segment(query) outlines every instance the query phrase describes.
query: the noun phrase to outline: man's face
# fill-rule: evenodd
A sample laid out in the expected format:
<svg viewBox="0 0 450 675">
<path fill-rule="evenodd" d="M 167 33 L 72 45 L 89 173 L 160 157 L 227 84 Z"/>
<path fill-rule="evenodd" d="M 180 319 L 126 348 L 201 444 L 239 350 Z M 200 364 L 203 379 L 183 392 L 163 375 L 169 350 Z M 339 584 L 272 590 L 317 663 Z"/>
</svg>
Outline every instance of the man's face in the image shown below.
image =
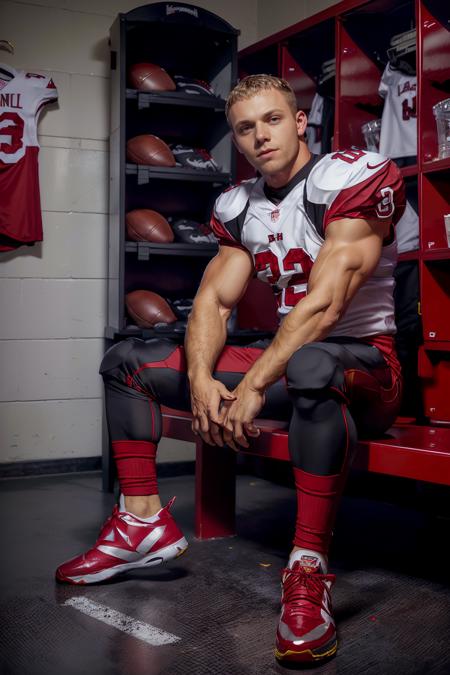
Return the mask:
<svg viewBox="0 0 450 675">
<path fill-rule="evenodd" d="M 297 158 L 299 150 L 299 135 L 304 133 L 303 122 L 306 127 L 306 116 L 301 112 L 294 115 L 284 95 L 281 91 L 272 88 L 264 90 L 250 98 L 238 101 L 231 107 L 228 116 L 233 132 L 234 140 L 238 150 L 244 154 L 249 163 L 263 175 L 268 176 L 284 171 L 292 165 Z"/>
</svg>

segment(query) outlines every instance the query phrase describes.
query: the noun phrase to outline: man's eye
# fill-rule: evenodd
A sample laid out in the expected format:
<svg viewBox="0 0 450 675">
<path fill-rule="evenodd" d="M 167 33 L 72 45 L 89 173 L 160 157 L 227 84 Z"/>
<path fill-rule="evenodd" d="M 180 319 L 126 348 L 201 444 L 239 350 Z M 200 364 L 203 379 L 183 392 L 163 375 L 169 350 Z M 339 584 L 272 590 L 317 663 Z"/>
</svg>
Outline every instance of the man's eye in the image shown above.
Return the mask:
<svg viewBox="0 0 450 675">
<path fill-rule="evenodd" d="M 278 122 L 280 119 L 280 117 L 278 116 L 272 116 L 270 119 L 271 122 Z"/>
<path fill-rule="evenodd" d="M 246 126 L 241 126 L 239 129 L 239 133 L 244 134 L 242 133 L 246 133 L 251 129 L 250 125 L 244 125 Z"/>
</svg>

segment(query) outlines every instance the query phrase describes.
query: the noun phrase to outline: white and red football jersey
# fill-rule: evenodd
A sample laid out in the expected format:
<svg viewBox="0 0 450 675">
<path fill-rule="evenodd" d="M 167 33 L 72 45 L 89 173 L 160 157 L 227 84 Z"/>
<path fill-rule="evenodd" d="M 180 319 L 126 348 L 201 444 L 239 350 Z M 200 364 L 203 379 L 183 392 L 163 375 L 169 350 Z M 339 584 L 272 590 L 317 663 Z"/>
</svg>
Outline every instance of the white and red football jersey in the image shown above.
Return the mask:
<svg viewBox="0 0 450 675">
<path fill-rule="evenodd" d="M 333 221 L 346 218 L 378 219 L 395 225 L 405 209 L 404 185 L 399 169 L 392 161 L 376 153 L 359 150 L 352 150 L 311 157 L 310 161 L 296 174 L 287 186 L 276 190 L 266 185 L 263 178 L 247 180 L 223 192 L 216 200 L 211 225 L 221 245 L 237 246 L 249 251 L 253 259 L 256 277 L 271 285 L 277 299 L 280 319 L 287 314 L 307 292 L 309 274 L 324 242 L 328 224 Z M 397 259 L 397 247 L 393 227 L 392 235 L 384 244 L 379 264 L 372 275 L 358 291 L 330 335 L 352 336 L 358 338 L 395 333 L 393 293 L 394 283 L 393 274 Z"/>
<path fill-rule="evenodd" d="M 0 251 L 12 250 L 23 244 L 30 244 L 42 240 L 42 223 L 39 192 L 37 123 L 40 111 L 44 105 L 57 99 L 57 91 L 51 78 L 41 74 L 16 70 L 9 66 L 1 65 L 0 70 Z"/>
<path fill-rule="evenodd" d="M 311 153 L 320 154 L 322 146 L 322 121 L 324 100 L 322 96 L 316 93 L 313 99 L 308 117 L 308 122 L 306 134 L 308 147 Z"/>
<path fill-rule="evenodd" d="M 398 254 L 408 252 L 419 249 L 419 223 L 418 214 L 407 200 L 405 210 L 402 216 L 396 226 L 396 234 L 398 250 Z"/>
<path fill-rule="evenodd" d="M 380 153 L 393 158 L 413 156 L 417 155 L 417 116 L 416 95 L 417 77 L 405 74 L 399 70 L 394 70 L 389 63 L 383 73 L 379 87 L 379 93 L 385 100 L 381 121 L 380 142 L 379 149 Z"/>
</svg>

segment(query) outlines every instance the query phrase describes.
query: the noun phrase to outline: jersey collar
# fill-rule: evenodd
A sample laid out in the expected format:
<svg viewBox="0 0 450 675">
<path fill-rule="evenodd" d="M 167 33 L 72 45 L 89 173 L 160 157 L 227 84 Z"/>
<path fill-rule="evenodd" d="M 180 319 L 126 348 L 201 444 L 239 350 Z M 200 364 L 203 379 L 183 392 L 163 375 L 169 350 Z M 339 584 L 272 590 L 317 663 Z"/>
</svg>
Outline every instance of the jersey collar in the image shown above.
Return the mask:
<svg viewBox="0 0 450 675">
<path fill-rule="evenodd" d="M 6 64 L 0 63 L 0 79 L 11 81 L 13 79 L 17 76 L 17 71 L 11 66 Z"/>
<path fill-rule="evenodd" d="M 310 159 L 308 161 L 291 179 L 286 185 L 276 188 L 270 186 L 264 182 L 263 189 L 265 195 L 268 200 L 277 205 L 291 192 L 291 190 L 303 180 L 307 178 L 312 168 L 323 155 L 318 155 L 312 154 Z"/>
</svg>

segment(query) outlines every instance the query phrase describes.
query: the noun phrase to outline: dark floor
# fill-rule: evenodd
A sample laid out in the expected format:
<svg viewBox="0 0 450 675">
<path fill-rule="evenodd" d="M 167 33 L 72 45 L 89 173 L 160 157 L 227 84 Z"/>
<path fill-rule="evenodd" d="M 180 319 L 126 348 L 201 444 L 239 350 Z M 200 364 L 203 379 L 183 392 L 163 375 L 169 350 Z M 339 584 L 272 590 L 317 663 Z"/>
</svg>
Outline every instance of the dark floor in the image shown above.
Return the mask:
<svg viewBox="0 0 450 675">
<path fill-rule="evenodd" d="M 109 514 L 114 497 L 100 491 L 100 473 L 4 480 L 0 485 L 0 513 L 3 544 L 1 558 L 0 674 L 5 675 L 223 675 L 266 675 L 288 672 L 273 659 L 273 644 L 279 606 L 279 579 L 292 535 L 295 501 L 293 490 L 245 475 L 238 478 L 238 537 L 201 542 L 193 540 L 194 485 L 193 476 L 162 479 L 161 492 L 165 501 L 174 494 L 178 496 L 173 512 L 191 542 L 188 554 L 166 566 L 128 574 L 101 585 L 86 587 L 60 586 L 53 581 L 53 570 L 60 562 L 85 549 L 95 540 L 100 522 Z M 331 569 L 337 573 L 334 601 L 340 644 L 336 659 L 306 672 L 387 675 L 450 674 L 450 602 L 447 549 L 450 530 L 448 518 L 436 518 L 432 521 L 409 504 L 389 504 L 355 495 L 344 498 L 336 530 Z M 86 598 L 180 637 L 178 643 L 155 647 L 63 604 L 73 598 Z"/>
</svg>

